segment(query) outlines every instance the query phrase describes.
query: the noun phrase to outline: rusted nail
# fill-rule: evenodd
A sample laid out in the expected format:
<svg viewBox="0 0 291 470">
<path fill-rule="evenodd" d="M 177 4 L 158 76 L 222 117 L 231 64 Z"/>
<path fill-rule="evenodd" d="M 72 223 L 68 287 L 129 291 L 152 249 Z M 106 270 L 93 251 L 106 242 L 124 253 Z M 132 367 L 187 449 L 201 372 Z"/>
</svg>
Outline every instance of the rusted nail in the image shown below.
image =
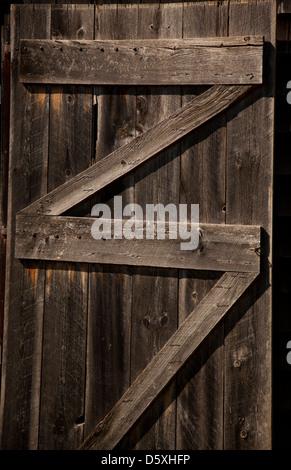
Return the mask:
<svg viewBox="0 0 291 470">
<path fill-rule="evenodd" d="M 239 368 L 241 365 L 241 361 L 237 359 L 235 360 L 234 360 L 233 364 L 235 368 Z"/>
</svg>

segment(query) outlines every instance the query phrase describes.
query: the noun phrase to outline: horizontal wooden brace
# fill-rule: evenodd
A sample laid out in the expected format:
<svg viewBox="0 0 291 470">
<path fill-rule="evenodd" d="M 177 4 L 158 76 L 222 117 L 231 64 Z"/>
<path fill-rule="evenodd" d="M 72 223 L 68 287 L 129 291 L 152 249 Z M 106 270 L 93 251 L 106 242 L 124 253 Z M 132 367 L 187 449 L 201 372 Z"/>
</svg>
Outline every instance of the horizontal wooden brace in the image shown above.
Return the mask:
<svg viewBox="0 0 291 470">
<path fill-rule="evenodd" d="M 20 46 L 21 50 L 20 69 L 20 82 L 29 83 L 107 85 L 181 85 L 222 84 L 262 84 L 263 56 L 263 37 L 246 36 L 244 37 L 230 37 L 195 39 L 143 40 L 94 40 L 90 41 L 64 40 L 46 40 L 22 39 Z"/>
<path fill-rule="evenodd" d="M 35 214 L 60 215 L 88 198 L 116 180 L 132 171 L 164 150 L 215 116 L 227 109 L 251 90 L 254 86 L 238 85 L 215 85 L 163 120 L 153 127 L 97 162 L 65 183 L 39 199 L 20 212 L 24 214 Z"/>
<path fill-rule="evenodd" d="M 176 375 L 206 337 L 236 302 L 258 275 L 254 273 L 232 273 L 226 272 L 182 324 L 165 345 L 156 355 L 127 391 L 115 405 L 109 413 L 96 427 L 81 446 L 80 450 L 110 450 L 115 448 L 163 390 Z"/>
<path fill-rule="evenodd" d="M 226 271 L 259 272 L 260 266 L 260 259 L 257 253 L 260 246 L 260 227 L 252 226 L 199 224 L 199 243 L 197 248 L 181 249 L 181 243 L 189 242 L 195 240 L 198 228 L 190 224 L 186 225 L 189 235 L 188 240 L 182 239 L 179 235 L 182 224 L 163 224 L 159 222 L 154 224 L 153 239 L 147 239 L 145 222 L 139 233 L 140 239 L 114 238 L 114 231 L 121 221 L 109 220 L 111 229 L 109 234 L 102 235 L 112 237 L 97 240 L 93 237 L 91 231 L 93 223 L 98 219 L 91 217 L 38 216 L 26 215 L 17 215 L 16 224 L 16 241 L 15 256 L 19 258 L 111 264 L 141 266 L 153 266 L 171 268 Z M 177 226 L 177 239 L 170 238 L 169 231 L 173 226 Z M 165 239 L 157 239 L 158 228 Z M 120 233 L 124 236 L 124 225 Z"/>
</svg>

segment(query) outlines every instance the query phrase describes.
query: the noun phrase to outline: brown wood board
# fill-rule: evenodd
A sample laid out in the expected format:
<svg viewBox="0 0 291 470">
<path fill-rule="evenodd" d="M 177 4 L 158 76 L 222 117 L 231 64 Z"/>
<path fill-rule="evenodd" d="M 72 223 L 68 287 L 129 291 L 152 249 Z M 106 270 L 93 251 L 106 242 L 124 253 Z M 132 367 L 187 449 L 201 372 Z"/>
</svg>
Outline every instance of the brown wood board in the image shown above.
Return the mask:
<svg viewBox="0 0 291 470">
<path fill-rule="evenodd" d="M 240 104 L 227 113 L 226 198 L 226 223 L 262 225 L 261 276 L 250 290 L 248 299 L 240 303 L 233 317 L 227 317 L 225 324 L 225 334 L 224 395 L 227 405 L 224 409 L 224 449 L 270 449 L 272 445 L 272 417 L 271 412 L 272 392 L 271 388 L 272 380 L 272 238 L 273 176 L 274 114 L 276 1 L 254 2 L 231 3 L 229 13 L 229 34 L 246 32 L 259 34 L 263 32 L 267 45 L 264 68 L 264 85 L 254 92 L 252 99 L 243 99 Z"/>
<path fill-rule="evenodd" d="M 21 40 L 21 62 L 20 66 L 21 82 L 26 83 L 72 84 L 93 85 L 167 85 L 236 84 L 257 84 L 262 83 L 263 38 L 245 36 L 241 38 L 218 38 L 201 41 L 196 39 L 149 39 L 76 41 L 56 40 L 52 41 L 26 40 Z"/>
<path fill-rule="evenodd" d="M 7 215 L 7 258 L 2 369 L 0 426 L 1 448 L 6 449 L 25 448 L 36 449 L 38 445 L 41 374 L 43 318 L 44 306 L 44 284 L 45 272 L 43 263 L 23 264 L 13 256 L 14 240 L 15 214 L 20 210 L 46 193 L 47 186 L 48 137 L 49 133 L 48 124 L 49 95 L 47 86 L 24 86 L 19 83 L 19 70 L 17 66 L 19 57 L 19 41 L 21 37 L 42 38 L 50 38 L 50 6 L 28 5 L 23 11 L 19 5 L 12 5 L 10 17 L 11 47 L 11 102 L 10 125 L 10 156 L 8 181 L 9 187 Z"/>
<path fill-rule="evenodd" d="M 40 413 L 39 449 L 74 449 L 84 440 L 83 427 L 85 407 L 87 325 L 88 283 L 88 266 L 83 263 L 55 263 L 51 260 L 46 266 L 46 274 L 44 294 L 44 311 L 41 400 Z M 92 123 L 93 105 L 92 87 L 62 85 L 50 89 L 50 112 L 48 181 L 46 190 L 50 191 L 67 181 L 91 164 L 92 152 Z M 94 7 L 89 5 L 80 6 L 70 5 L 57 5 L 51 8 L 51 38 L 77 39 L 81 37 L 85 39 L 94 39 Z"/>
<path fill-rule="evenodd" d="M 245 85 L 231 86 L 218 85 L 213 87 L 194 99 L 182 108 L 161 121 L 155 126 L 144 132 L 82 172 L 21 211 L 22 213 L 59 215 L 83 201 L 121 177 L 125 175 L 161 152 L 166 148 L 175 143 L 183 137 L 226 109 L 250 91 L 254 87 Z"/>
<path fill-rule="evenodd" d="M 214 327 L 255 279 L 258 274 L 236 273 L 225 273 L 200 303 L 193 312 L 182 324 L 160 351 L 137 378 L 129 389 L 106 417 L 93 431 L 81 446 L 82 450 L 114 449 L 118 443 L 145 411 L 152 402 L 175 376 L 180 369 L 203 340 Z"/>
<path fill-rule="evenodd" d="M 142 227 L 136 234 L 139 238 L 130 240 L 124 236 L 120 239 L 115 238 L 114 229 L 115 220 L 109 220 L 110 231 L 98 240 L 94 238 L 91 232 L 93 224 L 99 219 L 82 217 L 42 216 L 18 216 L 17 217 L 16 234 L 16 252 L 14 256 L 25 259 L 38 259 L 113 264 L 144 266 L 155 266 L 159 267 L 227 271 L 258 272 L 260 264 L 260 228 L 255 226 L 244 226 L 213 224 L 201 224 L 193 225 L 183 224 L 188 231 L 199 231 L 199 239 L 197 247 L 181 250 L 181 244 L 186 242 L 180 237 L 181 223 L 170 223 L 155 222 L 153 239 L 146 238 L 146 223 L 142 221 Z M 173 229 L 172 224 L 177 232 L 175 239 L 170 233 Z M 165 239 L 157 239 L 157 232 Z"/>
<path fill-rule="evenodd" d="M 164 381 L 158 394 L 151 393 L 149 402 L 142 403 L 132 422 L 123 429 L 107 429 L 108 417 L 104 421 L 104 441 L 98 440 L 100 448 L 107 442 L 123 449 L 247 449 L 271 448 L 271 244 L 273 121 L 274 35 L 275 1 L 245 2 L 216 2 L 88 5 L 80 6 L 19 5 L 12 8 L 12 86 L 11 147 L 6 314 L 4 328 L 3 386 L 1 392 L 1 448 L 74 449 L 110 411 L 122 396 L 131 390 L 143 369 L 159 356 L 159 352 L 195 307 L 203 309 L 211 290 L 224 279 L 232 259 L 234 270 L 243 270 L 248 262 L 254 276 L 261 271 L 253 286 L 239 298 L 231 313 L 209 329 L 185 365 Z M 19 83 L 19 39 L 123 41 L 207 38 L 249 37 L 253 34 L 264 35 L 264 83 L 246 94 L 253 87 L 235 86 L 194 87 L 178 86 L 132 86 L 34 85 Z M 194 272 L 191 258 L 177 259 L 177 245 L 175 265 L 169 258 L 166 243 L 174 241 L 168 239 L 155 260 L 156 245 L 140 239 L 134 251 L 124 242 L 124 252 L 115 246 L 104 264 L 104 246 L 88 269 L 86 249 L 92 246 L 90 209 L 97 201 L 112 204 L 114 195 L 122 195 L 125 202 L 148 203 L 199 203 L 202 232 L 219 224 L 218 233 L 226 235 L 217 240 L 214 230 L 200 253 Z M 240 237 L 246 226 L 256 234 L 250 245 L 244 246 Z M 24 256 L 26 249 L 34 259 L 19 261 L 13 254 Z M 70 246 L 69 222 L 76 236 Z M 117 423 L 122 415 L 113 411 Z M 41 252 L 46 261 L 36 261 Z M 25 226 L 25 238 L 20 234 Z"/>
</svg>

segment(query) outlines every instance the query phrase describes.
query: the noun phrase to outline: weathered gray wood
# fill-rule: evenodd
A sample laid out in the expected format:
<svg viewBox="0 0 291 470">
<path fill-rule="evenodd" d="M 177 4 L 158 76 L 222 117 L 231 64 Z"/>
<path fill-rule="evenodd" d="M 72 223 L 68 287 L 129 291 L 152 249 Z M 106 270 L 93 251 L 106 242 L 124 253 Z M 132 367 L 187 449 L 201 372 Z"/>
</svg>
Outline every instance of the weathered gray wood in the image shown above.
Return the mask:
<svg viewBox="0 0 291 470">
<path fill-rule="evenodd" d="M 81 446 L 82 450 L 114 449 L 123 437 L 173 378 L 210 332 L 231 308 L 258 275 L 253 273 L 225 273 L 206 296 L 154 358 L 104 419 L 97 426 Z"/>
<path fill-rule="evenodd" d="M 262 71 L 263 43 L 262 38 L 251 38 L 247 36 L 243 38 L 234 38 L 233 42 L 228 38 L 219 38 L 204 40 L 200 45 L 199 40 L 185 39 L 155 40 L 149 39 L 135 40 L 87 41 L 67 41 L 63 40 L 45 41 L 21 40 L 21 82 L 27 83 L 114 85 L 168 85 L 223 84 L 257 84 L 262 83 Z"/>
<path fill-rule="evenodd" d="M 181 250 L 180 244 L 183 240 L 179 237 L 179 231 L 182 224 L 178 224 L 178 232 L 177 239 L 169 239 L 169 226 L 165 231 L 165 240 L 146 239 L 146 228 L 140 231 L 143 239 L 114 239 L 114 233 L 110 231 L 103 239 L 95 240 L 91 234 L 92 223 L 97 219 L 81 217 L 43 216 L 17 215 L 15 256 L 24 259 L 41 259 L 67 261 L 99 263 L 126 264 L 140 266 L 152 266 L 191 269 L 200 269 L 230 271 L 255 272 L 259 271 L 260 258 L 257 253 L 260 247 L 260 228 L 255 226 L 223 225 L 200 224 L 199 228 L 201 235 L 198 248 L 194 250 Z M 113 230 L 114 221 L 110 222 Z M 106 239 L 108 235 L 112 239 Z"/>
<path fill-rule="evenodd" d="M 95 426 L 110 410 L 130 385 L 131 318 L 132 314 L 132 285 L 131 266 L 90 264 L 89 281 L 88 330 L 85 429 L 85 437 L 89 434 Z M 135 119 L 136 99 L 135 88 L 129 87 L 97 86 L 95 90 L 97 112 L 96 133 L 96 146 L 95 161 L 100 161 L 109 153 L 117 149 L 135 137 Z M 115 4 L 101 5 L 95 8 L 95 39 L 131 38 L 136 34 L 138 10 L 136 5 L 123 5 Z M 121 195 L 125 204 L 133 202 L 133 176 L 130 174 L 101 191 L 89 200 L 92 205 L 101 201 L 112 207 L 112 199 L 114 195 Z"/>
<path fill-rule="evenodd" d="M 44 272 L 43 263 L 23 264 L 13 256 L 14 245 L 15 214 L 21 209 L 45 194 L 47 185 L 48 133 L 49 98 L 47 86 L 24 86 L 19 83 L 19 41 L 21 37 L 42 38 L 49 38 L 50 28 L 50 6 L 29 5 L 25 6 L 11 5 L 11 98 L 8 215 L 6 288 L 5 303 L 2 382 L 1 387 L 0 431 L 1 449 L 37 449 L 38 443 L 41 375 L 41 356 L 42 352 Z"/>
<path fill-rule="evenodd" d="M 85 382 L 88 291 L 87 284 L 88 278 L 87 265 L 83 263 L 60 263 L 48 261 L 46 265 L 46 281 L 45 290 L 42 369 L 40 414 L 39 450 L 65 450 L 76 449 L 83 441 Z"/>
<path fill-rule="evenodd" d="M 9 300 L 11 308 L 6 310 L 3 388 L 1 402 L 2 447 L 37 448 L 39 442 L 44 449 L 44 436 L 50 446 L 53 441 L 51 422 L 55 421 L 56 440 L 58 448 L 70 447 L 76 435 L 76 447 L 82 438 L 84 401 L 79 400 L 80 408 L 75 407 L 75 398 L 83 395 L 84 347 L 84 329 L 87 299 L 89 306 L 87 369 L 91 382 L 86 393 L 86 420 L 93 415 L 88 430 L 96 416 L 101 417 L 103 405 L 118 398 L 133 375 L 153 353 L 167 335 L 164 316 L 159 316 L 160 308 L 170 307 L 171 319 L 169 330 L 173 327 L 175 310 L 179 302 L 179 322 L 188 315 L 192 295 L 199 302 L 220 273 L 196 272 L 184 282 L 180 276 L 180 290 L 175 290 L 178 279 L 173 271 L 131 268 L 138 282 L 132 286 L 128 268 L 92 265 L 88 299 L 86 282 L 82 284 L 87 271 L 68 263 L 65 271 L 62 263 L 48 263 L 47 282 L 44 290 L 45 273 L 34 260 L 23 261 L 23 273 L 16 267 L 21 263 L 13 260 L 9 265 Z M 270 446 L 270 298 L 263 293 L 269 283 L 268 237 L 271 233 L 270 208 L 265 205 L 270 199 L 272 164 L 269 158 L 272 154 L 270 117 L 273 113 L 272 106 L 261 106 L 262 98 L 259 91 L 228 114 L 228 134 L 225 133 L 226 116 L 218 116 L 201 129 L 198 147 L 194 136 L 182 144 L 185 159 L 181 163 L 182 202 L 201 203 L 201 221 L 222 223 L 239 224 L 243 222 L 263 226 L 262 272 L 259 279 L 225 322 L 225 346 L 221 342 L 224 336 L 223 323 L 219 323 L 178 377 L 178 394 L 183 387 L 183 400 L 177 400 L 177 433 L 175 442 L 175 378 L 151 404 L 160 403 L 150 416 L 143 415 L 148 426 L 161 410 L 166 411 L 146 436 L 139 421 L 128 444 L 140 448 L 178 445 L 181 449 L 196 447 L 261 448 Z M 55 111 L 50 113 L 47 89 L 43 87 L 19 87 L 16 60 L 13 64 L 14 96 L 11 142 L 12 155 L 10 177 L 12 181 L 9 214 L 11 222 L 9 256 L 13 259 L 15 213 L 35 200 L 47 190 L 46 170 L 49 116 L 53 133 L 53 167 L 49 168 L 49 189 L 71 175 L 65 173 L 75 161 L 69 144 L 68 166 L 61 141 L 59 163 L 56 142 L 67 134 L 63 126 L 58 133 Z M 148 128 L 153 110 L 162 110 L 166 114 L 176 99 L 170 89 L 169 96 L 161 88 L 157 97 L 151 90 L 141 91 L 137 97 L 138 112 L 131 114 L 126 112 L 134 108 L 135 95 L 123 90 L 117 97 L 109 91 L 98 104 L 111 101 L 97 148 L 97 157 L 114 150 L 125 139 L 130 140 L 134 131 L 141 132 Z M 221 29 L 224 19 L 223 6 L 233 22 L 233 7 L 237 8 L 236 22 L 245 34 L 250 30 L 264 34 L 265 2 L 211 2 L 218 15 L 208 15 L 205 3 L 197 2 L 197 15 L 188 18 L 184 3 L 183 38 L 192 22 L 201 22 L 201 30 L 211 34 L 229 34 Z M 151 191 L 158 201 L 168 203 L 164 197 L 175 197 L 177 189 L 175 185 L 180 156 L 175 145 L 147 169 L 158 170 L 159 175 L 152 178 L 150 184 L 139 185 L 136 195 L 145 203 Z M 35 6 L 22 16 L 21 22 L 27 24 L 27 36 L 43 28 L 42 17 L 34 12 L 39 8 Z M 164 9 L 158 4 L 152 24 L 147 26 L 159 34 L 181 22 L 174 18 L 168 24 L 160 19 Z M 160 320 L 161 332 L 157 328 L 153 336 L 138 330 L 147 308 L 152 309 L 149 325 Z M 273 55 L 268 61 L 268 52 L 272 46 L 266 37 L 266 80 L 274 79 L 269 67 L 274 65 Z M 48 395 L 55 378 L 49 378 L 49 371 L 60 378 L 58 391 Z M 67 415 L 58 396 L 69 397 L 73 387 L 72 406 L 65 401 Z M 67 109 L 75 107 L 60 94 L 59 106 Z M 273 95 L 273 88 L 263 89 L 265 104 Z M 41 368 L 44 364 L 42 406 L 40 415 Z M 139 358 L 139 342 L 148 337 L 147 349 L 143 347 Z M 117 22 L 108 29 L 113 36 L 122 24 Z M 117 18 L 123 6 L 111 6 Z M 186 101 L 196 90 L 182 91 Z M 59 304 L 60 322 L 54 310 L 56 299 Z M 59 354 L 56 348 L 50 357 L 50 344 L 62 348 Z M 139 176 L 149 177 L 145 168 L 140 167 Z M 134 303 L 125 298 L 132 288 Z M 249 3 L 253 4 L 246 17 L 239 13 L 246 11 Z M 118 355 L 109 355 L 118 342 Z M 130 332 L 131 311 L 136 322 Z M 47 430 L 45 416 L 51 409 L 53 417 L 49 416 Z M 66 331 L 66 319 L 75 323 Z M 78 128 L 75 122 L 73 139 L 77 139 Z M 72 352 L 64 352 L 66 344 L 72 345 Z M 131 202 L 132 192 L 122 191 Z M 71 303 L 78 306 L 70 317 Z M 192 143 L 197 147 L 191 152 L 186 148 Z M 127 25 L 129 36 L 133 24 L 129 21 Z M 84 157 L 88 165 L 91 156 L 90 152 Z M 223 166 L 223 158 L 227 158 L 227 172 Z M 108 193 L 111 200 L 113 193 L 112 184 Z M 110 382 L 110 366 L 115 377 Z M 45 298 L 45 324 L 42 323 Z M 222 400 L 221 388 L 225 386 L 225 395 Z M 196 200 L 198 184 L 202 190 Z M 187 426 L 181 438 L 181 426 Z M 194 373 L 197 379 L 195 383 L 190 379 Z M 79 171 L 77 162 L 72 174 Z M 41 440 L 38 434 L 41 417 Z M 73 205 L 77 213 L 77 197 Z M 163 173 L 164 162 L 169 170 Z M 205 419 L 200 419 L 205 407 Z M 114 314 L 106 315 L 112 307 Z M 211 400 L 219 402 L 210 407 Z M 42 343 L 45 349 L 42 362 Z M 211 22 L 213 33 L 207 28 Z M 58 410 L 60 419 L 54 420 Z M 124 190 L 124 178 L 120 186 Z M 86 128 L 79 133 L 84 136 Z M 148 5 L 142 5 L 139 12 Z M 49 19 L 45 14 L 44 23 Z"/>
<path fill-rule="evenodd" d="M 138 136 L 130 142 L 94 164 L 89 168 L 29 206 L 21 212 L 28 213 L 58 215 L 78 204 L 119 178 L 136 168 L 210 119 L 228 108 L 254 87 L 241 85 L 235 86 L 213 86 L 213 87 L 174 113 L 146 132 Z"/>
<path fill-rule="evenodd" d="M 87 334 L 88 278 L 88 266 L 82 262 L 77 265 L 73 263 L 60 263 L 48 262 L 46 268 L 43 343 L 41 400 L 40 413 L 39 450 L 61 450 L 74 449 L 80 445 L 84 438 L 85 388 Z M 90 165 L 92 152 L 92 116 L 93 104 L 92 87 L 74 86 L 59 86 L 51 89 L 50 102 L 50 133 L 49 137 L 48 192 L 71 178 Z M 82 37 L 90 39 L 94 38 L 94 6 L 58 5 L 51 8 L 51 36 L 72 39 Z"/>
<path fill-rule="evenodd" d="M 177 406 L 177 425 L 176 450 L 221 450 L 223 446 L 223 375 L 224 353 L 223 349 L 224 333 L 223 320 L 211 333 L 201 347 L 179 374 L 177 378 L 178 391 Z M 181 165 L 180 202 L 189 204 L 194 203 L 199 203 L 199 217 L 201 223 L 220 224 L 225 224 L 225 157 L 227 145 L 226 138 L 226 117 L 225 112 L 181 141 Z M 216 36 L 228 36 L 228 2 L 193 2 L 184 4 L 183 37 Z M 179 287 L 179 324 L 181 324 L 213 286 L 217 279 L 221 276 L 221 272 L 182 270 L 180 274 Z M 196 94 L 203 92 L 203 87 L 182 87 L 182 104 L 188 103 Z M 196 401 L 193 397 L 200 397 Z"/>
<path fill-rule="evenodd" d="M 7 221 L 8 182 L 9 148 L 9 135 L 10 131 L 9 127 L 10 113 L 10 55 L 9 51 L 10 37 L 10 23 L 9 16 L 7 13 L 2 19 L 3 23 L 1 26 L 1 109 L 1 147 L 0 152 L 1 156 L 0 167 L 0 224 L 1 228 L 0 251 L 0 341 L 1 355 L 0 374 L 1 376 L 2 362 L 3 340 L 3 334 L 4 312 L 5 307 L 4 303 L 5 295 L 5 273 L 6 269 Z M 0 382 L 1 385 L 1 377 Z"/>
<path fill-rule="evenodd" d="M 92 431 L 94 427 L 110 410 L 130 385 L 130 380 L 131 314 L 131 278 L 129 268 L 118 265 L 110 265 L 91 264 L 89 274 L 90 281 L 89 285 L 88 312 L 88 335 L 86 369 L 86 377 L 85 438 Z"/>
<path fill-rule="evenodd" d="M 274 98 L 276 3 L 272 0 L 266 0 L 261 2 L 230 2 L 229 21 L 229 34 L 238 33 L 242 34 L 255 32 L 264 34 L 268 46 L 265 57 L 265 76 L 264 85 L 255 91 L 252 98 L 243 100 L 228 113 L 227 136 L 226 179 L 226 223 L 234 223 L 259 224 L 263 227 L 261 276 L 249 292 L 248 302 L 240 302 L 232 317 L 225 320 L 225 341 L 224 346 L 225 360 L 224 373 L 225 393 L 224 426 L 225 430 L 224 439 L 225 449 L 270 449 L 272 445 L 272 327 L 271 271 L 272 257 L 272 208 L 274 116 Z"/>
<path fill-rule="evenodd" d="M 132 312 L 136 312 L 132 316 L 131 381 L 136 378 L 177 329 L 178 287 L 178 271 L 173 269 L 149 268 L 140 267 L 133 270 Z M 135 188 L 135 201 L 145 210 L 147 203 L 160 203 L 166 205 L 169 201 L 177 205 L 179 201 L 179 191 L 180 143 L 162 152 L 159 159 L 151 160 L 134 172 Z M 140 421 L 129 434 L 127 440 L 128 448 L 138 450 L 175 449 L 176 397 L 176 384 L 172 383 L 147 411 Z M 180 87 L 145 86 L 137 88 L 137 104 L 136 121 L 137 133 L 143 133 L 181 107 Z M 182 37 L 182 4 L 176 4 L 170 5 L 162 2 L 149 5 L 139 5 L 138 22 L 138 37 L 142 40 L 170 40 Z"/>
</svg>

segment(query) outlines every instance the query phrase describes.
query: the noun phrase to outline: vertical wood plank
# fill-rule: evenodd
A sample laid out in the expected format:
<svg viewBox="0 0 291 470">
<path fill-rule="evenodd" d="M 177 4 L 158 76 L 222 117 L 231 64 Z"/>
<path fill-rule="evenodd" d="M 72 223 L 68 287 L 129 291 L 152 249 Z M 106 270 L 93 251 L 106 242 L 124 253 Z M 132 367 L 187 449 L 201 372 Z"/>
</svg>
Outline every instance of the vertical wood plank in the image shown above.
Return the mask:
<svg viewBox="0 0 291 470">
<path fill-rule="evenodd" d="M 47 262 L 46 271 L 44 334 L 42 378 L 41 398 L 39 450 L 62 450 L 77 449 L 83 440 L 86 350 L 87 314 L 87 266 L 83 264 Z"/>
<path fill-rule="evenodd" d="M 135 117 L 136 103 L 136 88 L 132 86 L 99 86 L 95 88 L 98 113 L 97 128 L 96 132 L 97 136 L 95 161 L 98 161 L 116 149 L 129 142 L 132 138 L 136 136 L 136 121 Z M 133 39 L 136 37 L 137 27 L 138 9 L 137 5 L 115 4 L 96 6 L 95 23 L 95 39 Z M 92 204 L 101 200 L 113 208 L 113 198 L 115 194 L 123 197 L 123 206 L 134 201 L 134 179 L 133 175 L 129 175 L 117 181 L 92 199 Z"/>
<path fill-rule="evenodd" d="M 177 449 L 223 449 L 223 324 L 220 324 L 209 336 L 197 353 L 177 378 L 179 386 L 179 397 L 177 401 Z M 226 143 L 226 116 L 222 115 L 212 120 L 200 129 L 182 141 L 181 166 L 180 202 L 190 204 L 199 203 L 199 214 L 200 222 L 211 223 L 225 223 L 225 165 Z M 211 4 L 207 2 L 196 4 L 188 4 L 184 2 L 183 37 L 227 36 L 228 16 L 228 10 L 227 3 Z M 181 270 L 179 285 L 179 324 L 183 321 L 220 277 L 220 273 L 192 273 Z M 201 87 L 183 87 L 183 104 L 205 89 Z M 191 396 L 198 398 L 192 401 Z"/>
<path fill-rule="evenodd" d="M 8 13 L 2 16 L 3 25 L 1 23 L 1 112 L 1 150 L 0 173 L 0 221 L 1 229 L 0 252 L 0 349 L 1 347 L 0 358 L 1 362 L 0 367 L 0 390 L 1 387 L 2 353 L 3 351 L 3 333 L 5 288 L 6 257 L 7 223 L 8 182 L 9 150 L 9 134 L 10 130 L 9 126 L 10 112 L 10 54 L 6 48 L 10 43 L 10 18 Z"/>
<path fill-rule="evenodd" d="M 131 323 L 131 298 L 132 288 L 131 267 L 126 267 L 91 265 L 90 270 L 88 337 L 88 343 L 85 434 L 88 435 L 97 422 L 105 416 L 130 385 L 130 345 Z M 96 152 L 95 159 L 99 160 L 117 148 L 123 145 L 135 136 L 135 124 L 136 92 L 134 87 L 95 87 L 98 111 Z M 95 6 L 95 39 L 127 39 L 134 38 L 136 34 L 138 13 L 137 5 L 108 4 Z M 133 183 L 133 176 L 129 175 L 111 186 L 91 200 L 91 204 L 101 201 L 113 208 L 113 199 L 114 195 L 122 196 L 123 206 L 133 201 L 134 188 Z"/>
<path fill-rule="evenodd" d="M 88 266 L 84 264 L 64 263 L 47 263 L 46 270 L 45 297 L 44 331 L 39 447 L 39 449 L 77 449 L 83 440 L 83 434 L 85 406 L 85 373 L 86 367 Z M 92 124 L 93 96 L 91 87 L 73 86 L 57 86 L 51 88 L 48 192 L 58 186 L 90 165 L 92 149 Z M 94 6 L 59 5 L 52 7 L 51 30 L 51 38 L 76 39 L 93 39 L 94 31 Z"/>
<path fill-rule="evenodd" d="M 271 280 L 270 262 L 272 258 L 271 248 L 272 226 L 272 193 L 274 102 L 275 44 L 276 1 L 266 0 L 259 2 L 231 2 L 229 16 L 229 34 L 264 34 L 266 43 L 264 84 L 246 99 L 244 99 L 228 112 L 227 137 L 227 181 L 226 222 L 233 224 L 247 223 L 261 225 L 263 229 L 261 275 L 259 279 L 248 292 L 248 300 L 242 301 L 225 323 L 225 411 L 224 415 L 225 429 L 225 449 L 270 449 L 271 443 L 271 292 L 270 284 Z"/>
<path fill-rule="evenodd" d="M 134 380 L 177 328 L 178 282 L 178 274 L 176 270 L 165 271 L 158 269 L 136 269 L 133 279 L 133 297 L 131 371 L 131 379 Z M 165 205 L 169 203 L 178 204 L 179 198 L 180 144 L 162 153 L 159 159 L 149 163 L 135 172 L 135 202 L 141 205 L 144 211 L 147 203 L 161 203 Z M 129 436 L 130 448 L 141 449 L 175 449 L 176 391 L 174 382 L 166 390 L 155 402 Z M 138 38 L 152 39 L 163 38 L 181 38 L 182 32 L 182 4 L 174 5 L 156 3 L 149 5 L 139 5 Z M 181 105 L 180 87 L 144 87 L 138 89 L 137 102 L 137 132 L 141 133 L 172 112 L 178 109 Z"/>
<path fill-rule="evenodd" d="M 130 341 L 130 329 L 131 301 L 130 297 L 131 287 L 131 278 L 128 267 L 104 265 L 92 265 L 90 273 L 88 332 L 87 364 L 86 399 L 85 430 L 85 436 L 89 434 L 96 425 L 111 409 L 118 400 L 129 387 Z"/>
<path fill-rule="evenodd" d="M 280 132 L 283 119 L 285 129 L 289 113 L 285 111 L 286 95 L 286 85 L 290 78 L 290 52 L 291 48 L 290 35 L 290 15 L 279 15 L 277 19 L 276 68 L 276 113 L 275 120 L 276 128 L 274 158 L 275 162 L 274 200 L 273 267 L 273 372 L 273 450 L 287 449 L 289 445 L 289 427 L 291 412 L 290 387 L 291 378 L 290 367 L 286 361 L 286 357 L 289 351 L 286 347 L 291 336 L 290 307 L 290 259 L 290 245 L 289 238 L 291 217 L 275 217 L 281 210 L 282 205 L 284 211 L 289 212 L 290 202 L 290 189 L 282 196 L 281 187 L 290 188 L 290 148 L 291 136 L 290 132 Z"/>
<path fill-rule="evenodd" d="M 21 264 L 20 260 L 14 258 L 14 235 L 15 213 L 46 193 L 47 184 L 48 132 L 49 97 L 47 87 L 25 86 L 19 83 L 19 38 L 49 39 L 50 29 L 50 6 L 32 5 L 23 6 L 13 5 L 11 9 L 11 99 L 10 132 L 10 162 L 9 173 L 7 257 L 3 358 L 3 367 L 1 393 L 1 449 L 36 449 L 38 444 L 40 393 L 42 344 L 43 314 L 44 263 Z"/>
</svg>

